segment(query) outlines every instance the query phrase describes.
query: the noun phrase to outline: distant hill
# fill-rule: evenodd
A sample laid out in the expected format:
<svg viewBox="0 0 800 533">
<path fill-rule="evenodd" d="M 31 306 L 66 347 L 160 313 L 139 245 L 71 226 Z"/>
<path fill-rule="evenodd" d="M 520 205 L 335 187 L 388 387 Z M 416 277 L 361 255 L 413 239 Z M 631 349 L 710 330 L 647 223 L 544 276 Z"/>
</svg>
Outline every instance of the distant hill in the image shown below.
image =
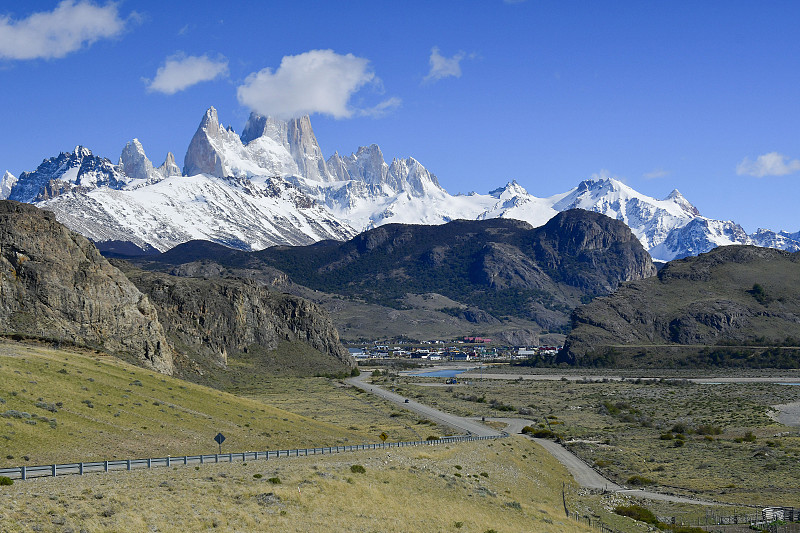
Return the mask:
<svg viewBox="0 0 800 533">
<path fill-rule="evenodd" d="M 800 254 L 751 246 L 725 246 L 697 256 L 669 262 L 655 277 L 624 284 L 612 295 L 600 298 L 576 309 L 572 317 L 573 329 L 566 341 L 561 360 L 577 365 L 650 366 L 737 366 L 798 368 L 800 362 Z"/>
<path fill-rule="evenodd" d="M 622 282 L 655 275 L 655 268 L 647 252 L 625 224 L 600 214 L 581 210 L 569 210 L 557 215 L 542 227 L 533 228 L 527 223 L 506 219 L 474 221 L 460 220 L 437 226 L 389 224 L 365 232 L 346 242 L 324 241 L 308 246 L 278 246 L 255 252 L 241 252 L 223 248 L 213 243 L 192 242 L 180 245 L 163 254 L 146 258 L 139 264 L 151 264 L 150 268 L 173 269 L 178 265 L 205 260 L 242 272 L 284 272 L 291 281 L 315 291 L 338 295 L 345 299 L 407 312 L 412 306 L 410 295 L 439 295 L 445 303 L 438 311 L 469 322 L 490 325 L 522 318 L 545 332 L 564 332 L 571 310 L 582 301 L 610 293 Z M 386 333 L 402 335 L 407 324 L 402 322 Z M 360 336 L 356 330 L 349 335 Z"/>
</svg>

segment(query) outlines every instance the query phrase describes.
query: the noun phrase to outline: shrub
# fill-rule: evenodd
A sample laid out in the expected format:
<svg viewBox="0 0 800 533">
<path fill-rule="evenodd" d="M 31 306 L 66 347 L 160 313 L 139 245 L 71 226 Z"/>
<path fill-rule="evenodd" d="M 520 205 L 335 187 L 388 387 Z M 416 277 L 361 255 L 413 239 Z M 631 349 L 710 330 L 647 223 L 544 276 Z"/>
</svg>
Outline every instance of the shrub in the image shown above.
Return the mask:
<svg viewBox="0 0 800 533">
<path fill-rule="evenodd" d="M 674 438 L 672 433 L 665 433 L 659 436 L 660 440 L 671 440 Z"/>
<path fill-rule="evenodd" d="M 10 478 L 6 476 L 0 476 L 0 486 L 8 486 L 13 485 L 14 481 Z"/>
<path fill-rule="evenodd" d="M 688 428 L 685 423 L 683 423 L 679 422 L 674 425 L 673 426 L 670 431 L 673 433 L 680 434 L 686 433 L 688 430 Z"/>
<path fill-rule="evenodd" d="M 350 471 L 353 473 L 358 473 L 362 474 L 366 473 L 366 469 L 361 465 L 357 464 L 355 464 L 350 467 Z"/>
<path fill-rule="evenodd" d="M 702 435 L 719 435 L 723 432 L 721 428 L 717 426 L 714 426 L 710 424 L 705 424 L 698 426 L 695 430 L 697 434 Z"/>
<path fill-rule="evenodd" d="M 440 440 L 439 437 L 435 436 L 428 436 L 426 439 L 426 441 L 433 441 Z"/>
<path fill-rule="evenodd" d="M 681 447 L 685 445 L 685 441 L 681 439 L 676 439 L 673 444 L 673 447 L 677 448 Z"/>
<path fill-rule="evenodd" d="M 257 473 L 253 475 L 254 479 L 261 479 L 263 477 L 262 474 L 258 473 Z"/>
<path fill-rule="evenodd" d="M 654 481 L 650 479 L 640 475 L 635 475 L 628 478 L 627 482 L 629 485 L 638 486 L 650 485 L 654 484 Z"/>
<path fill-rule="evenodd" d="M 753 431 L 748 431 L 742 439 L 746 442 L 752 442 L 756 441 L 757 437 L 751 432 Z"/>
<path fill-rule="evenodd" d="M 273 478 L 269 478 L 268 481 L 273 484 L 281 484 L 281 481 L 279 477 L 271 477 Z"/>
<path fill-rule="evenodd" d="M 525 434 L 530 435 L 536 438 L 555 438 L 556 436 L 554 432 L 548 429 L 538 428 L 534 428 L 530 426 L 526 426 L 522 429 L 522 433 Z"/>
<path fill-rule="evenodd" d="M 633 504 L 631 505 L 621 505 L 614 508 L 614 513 L 619 515 L 628 517 L 646 523 L 655 525 L 659 522 L 655 515 L 648 509 L 638 505 Z"/>
</svg>

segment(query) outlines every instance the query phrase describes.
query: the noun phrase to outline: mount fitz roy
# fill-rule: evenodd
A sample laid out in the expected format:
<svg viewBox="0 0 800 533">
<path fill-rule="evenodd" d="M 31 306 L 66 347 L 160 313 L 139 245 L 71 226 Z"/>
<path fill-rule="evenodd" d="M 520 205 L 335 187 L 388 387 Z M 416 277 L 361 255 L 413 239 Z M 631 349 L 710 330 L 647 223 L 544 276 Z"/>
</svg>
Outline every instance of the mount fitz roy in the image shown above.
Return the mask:
<svg viewBox="0 0 800 533">
<path fill-rule="evenodd" d="M 134 244 L 143 251 L 164 251 L 190 239 L 203 239 L 244 250 L 258 250 L 277 244 L 300 245 L 328 239 L 346 240 L 365 230 L 388 223 L 439 224 L 458 219 L 513 218 L 539 227 L 561 211 L 577 208 L 598 212 L 626 223 L 655 259 L 664 261 L 705 252 L 719 245 L 748 244 L 794 251 L 800 250 L 800 234 L 763 230 L 749 236 L 737 223 L 704 218 L 676 189 L 661 201 L 641 194 L 616 179 L 602 177 L 583 181 L 572 190 L 546 198 L 535 197 L 514 181 L 486 194 L 451 195 L 443 189 L 434 175 L 412 157 L 386 162 L 378 145 L 362 147 L 348 157 L 335 153 L 325 160 L 307 116 L 286 121 L 251 114 L 241 135 L 220 123 L 216 109 L 207 109 L 188 147 L 181 170 L 170 152 L 161 166 L 155 167 L 136 138 L 125 146 L 116 165 L 81 146 L 44 161 L 36 170 L 16 177 L 7 171 L 0 180 L 0 198 L 35 204 L 54 213 L 59 221 L 96 242 L 101 249 L 116 241 Z"/>
</svg>

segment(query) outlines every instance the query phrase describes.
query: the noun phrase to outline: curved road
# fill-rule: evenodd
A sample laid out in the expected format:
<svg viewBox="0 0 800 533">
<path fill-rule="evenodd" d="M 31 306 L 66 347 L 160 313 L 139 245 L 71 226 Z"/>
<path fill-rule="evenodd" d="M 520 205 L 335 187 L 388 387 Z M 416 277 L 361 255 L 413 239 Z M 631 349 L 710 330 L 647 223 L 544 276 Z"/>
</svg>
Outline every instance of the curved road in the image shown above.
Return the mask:
<svg viewBox="0 0 800 533">
<path fill-rule="evenodd" d="M 524 426 L 536 424 L 530 420 L 515 418 L 493 418 L 489 420 L 507 423 L 506 432 L 499 432 L 476 420 L 449 414 L 364 381 L 370 376 L 364 372 L 360 376 L 346 379 L 347 383 L 378 396 L 440 423 L 463 431 L 470 435 L 483 436 L 499 436 L 503 434 L 519 434 Z M 655 500 L 704 505 L 725 505 L 718 502 L 705 501 L 638 489 L 626 489 L 605 478 L 579 458 L 562 446 L 550 440 L 527 437 L 543 447 L 564 465 L 581 487 L 604 490 L 631 495 L 637 497 Z"/>
</svg>

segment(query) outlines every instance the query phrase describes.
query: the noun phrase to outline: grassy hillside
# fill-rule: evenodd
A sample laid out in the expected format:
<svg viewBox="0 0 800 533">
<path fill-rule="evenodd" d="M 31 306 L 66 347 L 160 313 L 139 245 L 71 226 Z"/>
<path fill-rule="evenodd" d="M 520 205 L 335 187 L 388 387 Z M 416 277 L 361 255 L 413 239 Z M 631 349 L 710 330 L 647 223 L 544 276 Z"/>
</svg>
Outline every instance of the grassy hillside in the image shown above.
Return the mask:
<svg viewBox="0 0 800 533">
<path fill-rule="evenodd" d="M 6 531 L 30 531 L 35 524 L 60 531 L 70 528 L 92 531 L 197 531 L 215 528 L 224 531 L 366 531 L 399 532 L 417 531 L 500 532 L 591 532 L 590 528 L 564 517 L 561 488 L 572 481 L 562 466 L 540 447 L 518 436 L 504 441 L 468 443 L 449 446 L 411 448 L 253 462 L 178 468 L 41 479 L 0 488 L 4 500 L 3 523 Z M 351 471 L 352 465 L 362 465 L 364 473 Z"/>
<path fill-rule="evenodd" d="M 57 350 L 44 346 L 0 340 L 0 442 L 2 446 L 1 466 L 126 458 L 212 453 L 218 449 L 213 437 L 220 431 L 227 437 L 222 450 L 237 451 L 376 442 L 381 431 L 387 431 L 394 440 L 415 440 L 421 435 L 442 434 L 437 428 L 428 424 L 419 425 L 411 416 L 391 416 L 392 409 L 379 404 L 367 409 L 360 423 L 336 424 L 335 416 L 326 421 L 310 418 L 317 415 L 312 407 L 306 411 L 309 416 L 294 414 L 257 399 L 248 399 L 162 375 L 93 352 Z M 337 387 L 325 378 L 308 378 L 308 381 L 281 382 L 274 394 L 282 398 L 281 407 L 291 410 L 295 404 L 291 398 L 303 399 L 305 386 L 323 390 L 327 403 L 344 411 L 365 405 L 360 396 L 349 388 Z M 269 390 L 269 378 L 260 378 L 262 390 Z"/>
</svg>

